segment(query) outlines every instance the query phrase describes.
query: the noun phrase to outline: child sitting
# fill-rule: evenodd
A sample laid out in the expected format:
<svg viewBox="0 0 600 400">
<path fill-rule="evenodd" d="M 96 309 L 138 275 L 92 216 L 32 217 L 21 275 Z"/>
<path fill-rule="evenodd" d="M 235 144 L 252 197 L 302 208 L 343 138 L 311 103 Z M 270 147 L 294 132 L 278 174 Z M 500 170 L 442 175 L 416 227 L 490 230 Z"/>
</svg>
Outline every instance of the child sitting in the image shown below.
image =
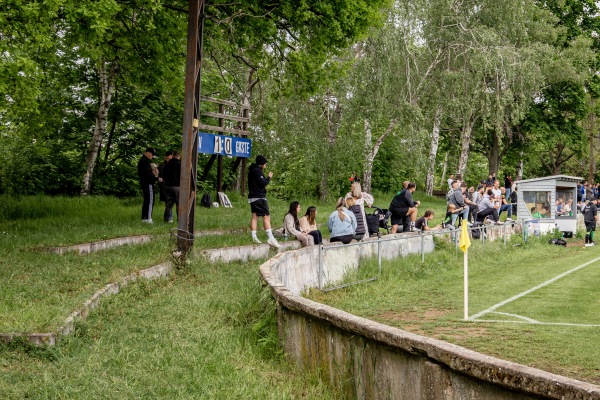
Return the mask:
<svg viewBox="0 0 600 400">
<path fill-rule="evenodd" d="M 456 228 L 452 223 L 452 215 L 457 213 L 460 212 L 460 208 L 458 211 L 454 204 L 448 204 L 447 209 L 447 211 L 443 221 L 441 225 L 443 229 L 444 228 L 448 228 L 451 232 L 452 230 L 451 237 L 452 242 L 456 241 L 455 240 L 455 232 L 452 231 L 456 230 Z"/>
</svg>

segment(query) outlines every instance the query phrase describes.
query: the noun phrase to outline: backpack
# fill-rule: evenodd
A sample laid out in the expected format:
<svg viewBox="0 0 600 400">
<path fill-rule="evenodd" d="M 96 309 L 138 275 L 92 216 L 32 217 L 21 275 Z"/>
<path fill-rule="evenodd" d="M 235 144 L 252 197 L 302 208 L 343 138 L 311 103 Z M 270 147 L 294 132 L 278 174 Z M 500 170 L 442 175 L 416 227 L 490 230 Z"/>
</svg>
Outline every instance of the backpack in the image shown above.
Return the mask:
<svg viewBox="0 0 600 400">
<path fill-rule="evenodd" d="M 211 193 L 204 193 L 201 199 L 200 204 L 202 206 L 208 208 L 210 208 L 212 204 L 212 200 L 210 194 Z"/>
</svg>

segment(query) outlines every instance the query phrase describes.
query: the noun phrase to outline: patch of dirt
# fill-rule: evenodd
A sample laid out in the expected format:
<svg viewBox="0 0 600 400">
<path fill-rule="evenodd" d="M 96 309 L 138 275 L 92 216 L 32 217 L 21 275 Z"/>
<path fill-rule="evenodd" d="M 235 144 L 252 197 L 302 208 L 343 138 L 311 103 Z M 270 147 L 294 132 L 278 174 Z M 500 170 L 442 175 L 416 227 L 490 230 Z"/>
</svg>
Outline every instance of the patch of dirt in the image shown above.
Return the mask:
<svg viewBox="0 0 600 400">
<path fill-rule="evenodd" d="M 459 327 L 453 326 L 436 326 L 431 323 L 437 323 L 439 319 L 453 312 L 450 310 L 429 309 L 422 311 L 389 311 L 372 317 L 374 319 L 392 326 L 398 327 L 409 332 L 438 339 L 446 340 L 450 339 L 459 341 L 470 338 L 474 336 L 485 336 L 490 332 L 487 328 L 476 326 L 463 326 Z"/>
<path fill-rule="evenodd" d="M 567 241 L 567 246 L 565 247 L 584 247 L 585 241 L 584 239 L 581 239 L 577 240 L 573 240 Z"/>
</svg>

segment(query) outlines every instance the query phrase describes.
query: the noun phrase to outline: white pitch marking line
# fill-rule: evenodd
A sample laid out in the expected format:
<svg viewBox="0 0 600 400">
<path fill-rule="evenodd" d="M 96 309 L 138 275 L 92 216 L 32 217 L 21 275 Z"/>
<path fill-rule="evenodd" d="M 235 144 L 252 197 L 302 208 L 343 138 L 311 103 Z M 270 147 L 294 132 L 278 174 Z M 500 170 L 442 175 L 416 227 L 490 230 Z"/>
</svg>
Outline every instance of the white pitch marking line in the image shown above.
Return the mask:
<svg viewBox="0 0 600 400">
<path fill-rule="evenodd" d="M 491 313 L 513 317 L 521 319 L 530 323 L 540 323 L 539 321 L 523 316 L 515 314 L 506 313 L 502 312 L 489 312 Z"/>
<path fill-rule="evenodd" d="M 506 323 L 527 324 L 542 325 L 557 326 L 561 326 L 584 327 L 600 327 L 600 324 L 588 324 L 566 323 L 540 322 L 536 321 L 537 322 L 531 322 L 519 320 L 509 321 L 511 320 L 477 320 L 471 322 L 486 323 Z"/>
<path fill-rule="evenodd" d="M 521 293 L 499 303 L 493 306 L 468 318 L 472 321 L 503 306 L 511 302 L 527 295 L 556 281 L 574 272 L 598 261 L 600 261 L 600 257 L 592 260 L 559 275 L 541 284 Z"/>
</svg>

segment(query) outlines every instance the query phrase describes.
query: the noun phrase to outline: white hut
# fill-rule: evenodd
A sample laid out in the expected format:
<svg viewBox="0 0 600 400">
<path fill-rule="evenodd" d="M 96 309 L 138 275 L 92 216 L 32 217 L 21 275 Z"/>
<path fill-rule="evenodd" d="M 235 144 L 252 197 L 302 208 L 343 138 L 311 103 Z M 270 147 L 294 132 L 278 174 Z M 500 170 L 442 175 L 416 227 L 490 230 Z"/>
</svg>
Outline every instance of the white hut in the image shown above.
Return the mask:
<svg viewBox="0 0 600 400">
<path fill-rule="evenodd" d="M 518 195 L 517 214 L 519 219 L 528 220 L 539 220 L 540 232 L 544 233 L 557 227 L 560 231 L 576 233 L 577 227 L 577 184 L 584 179 L 579 177 L 560 175 L 516 181 Z"/>
</svg>

